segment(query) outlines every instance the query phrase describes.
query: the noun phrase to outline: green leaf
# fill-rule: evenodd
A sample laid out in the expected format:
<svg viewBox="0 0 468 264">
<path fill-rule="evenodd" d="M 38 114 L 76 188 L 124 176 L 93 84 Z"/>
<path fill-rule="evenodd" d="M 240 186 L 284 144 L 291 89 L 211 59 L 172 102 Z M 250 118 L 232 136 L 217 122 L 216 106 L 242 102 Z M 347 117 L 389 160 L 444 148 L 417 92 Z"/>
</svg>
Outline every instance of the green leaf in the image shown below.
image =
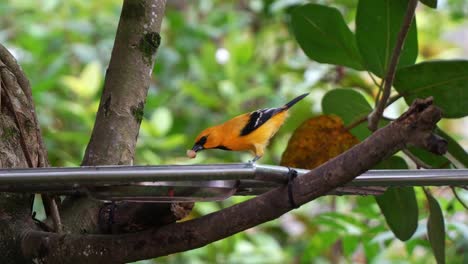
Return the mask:
<svg viewBox="0 0 468 264">
<path fill-rule="evenodd" d="M 439 128 L 436 128 L 435 133 L 447 140 L 448 144 L 447 149 L 449 154 L 453 156 L 462 166 L 458 166 L 455 163 L 456 167 L 463 167 L 468 168 L 468 154 L 464 149 L 464 148 L 459 145 L 457 141 L 456 141 L 449 135 L 445 132 Z"/>
<path fill-rule="evenodd" d="M 291 24 L 292 30 L 300 46 L 307 56 L 313 60 L 322 63 L 326 63 L 346 66 L 352 68 L 359 70 L 363 70 L 361 59 L 356 43 L 355 37 L 346 24 L 340 12 L 335 8 L 314 4 L 307 4 L 294 8 L 291 12 Z"/>
<path fill-rule="evenodd" d="M 428 238 L 435 257 L 438 264 L 442 264 L 445 263 L 445 227 L 443 214 L 440 206 L 437 201 L 429 192 L 425 190 L 425 193 L 428 201 L 429 209 L 429 216 L 427 224 Z"/>
<path fill-rule="evenodd" d="M 409 104 L 417 98 L 425 98 L 430 96 L 434 96 L 434 104 L 443 109 L 443 117 L 450 118 L 459 118 L 468 115 L 468 60 L 448 60 L 446 61 L 433 61 L 421 63 L 398 70 L 395 77 L 394 86 L 397 91 L 404 96 L 405 101 Z"/>
<path fill-rule="evenodd" d="M 347 126 L 362 118 L 365 118 L 372 110 L 372 108 L 366 100 L 363 95 L 356 91 L 348 88 L 349 89 L 335 89 L 328 92 L 322 100 L 322 110 L 324 114 L 334 114 L 340 117 L 343 121 L 345 126 Z M 351 130 L 351 133 L 361 141 L 370 135 L 370 131 L 366 127 L 367 122 L 364 122 Z"/>
<path fill-rule="evenodd" d="M 357 44 L 366 68 L 378 76 L 383 77 L 386 73 L 391 56 L 396 43 L 397 37 L 401 27 L 408 4 L 408 0 L 360 0 L 358 6 L 356 17 L 356 34 Z M 414 63 L 418 54 L 418 48 L 416 22 L 413 20 L 400 56 L 398 67 L 415 64 Z"/>
<path fill-rule="evenodd" d="M 425 4 L 425 5 L 435 9 L 437 8 L 437 0 L 420 0 L 421 3 Z"/>
<path fill-rule="evenodd" d="M 382 195 L 376 197 L 376 200 L 381 210 L 385 217 L 387 223 L 392 231 L 398 239 L 405 241 L 411 238 L 417 228 L 418 216 L 418 208 L 415 193 L 413 187 L 393 187 L 387 189 L 387 191 Z"/>
<path fill-rule="evenodd" d="M 373 169 L 408 169 L 408 166 L 405 160 L 402 158 L 398 156 L 392 156 L 389 158 L 384 160 L 375 166 Z"/>
<path fill-rule="evenodd" d="M 449 167 L 450 161 L 443 156 L 437 155 L 430 152 L 424 149 L 409 146 L 408 149 L 409 151 L 425 163 L 436 169 L 445 168 Z"/>
<path fill-rule="evenodd" d="M 400 188 L 396 187 L 392 187 L 387 189 L 384 194 L 376 197 L 376 200 L 390 228 L 397 238 L 403 241 L 408 240 L 413 235 L 417 228 L 418 218 L 418 207 L 414 189 L 411 187 L 404 187 Z M 401 157 L 393 156 L 378 165 L 376 169 L 408 169 L 406 162 Z"/>
</svg>

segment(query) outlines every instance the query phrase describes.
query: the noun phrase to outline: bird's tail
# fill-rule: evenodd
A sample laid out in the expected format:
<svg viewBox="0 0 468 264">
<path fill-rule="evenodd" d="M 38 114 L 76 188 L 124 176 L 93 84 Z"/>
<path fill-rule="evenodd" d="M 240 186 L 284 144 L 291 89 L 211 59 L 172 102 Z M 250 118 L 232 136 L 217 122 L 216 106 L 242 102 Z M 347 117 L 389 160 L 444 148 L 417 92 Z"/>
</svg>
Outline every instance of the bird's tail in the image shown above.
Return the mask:
<svg viewBox="0 0 468 264">
<path fill-rule="evenodd" d="M 295 98 L 283 106 L 284 109 L 288 109 L 290 108 L 298 102 L 309 94 L 310 93 L 307 93 L 303 94 Z"/>
</svg>

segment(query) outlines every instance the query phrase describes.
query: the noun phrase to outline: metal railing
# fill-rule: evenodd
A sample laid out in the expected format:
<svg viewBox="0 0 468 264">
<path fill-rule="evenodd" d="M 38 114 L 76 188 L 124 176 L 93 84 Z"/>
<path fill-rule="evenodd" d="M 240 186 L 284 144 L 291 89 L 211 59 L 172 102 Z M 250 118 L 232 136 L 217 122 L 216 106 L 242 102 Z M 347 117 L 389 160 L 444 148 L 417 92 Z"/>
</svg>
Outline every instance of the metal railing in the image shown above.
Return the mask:
<svg viewBox="0 0 468 264">
<path fill-rule="evenodd" d="M 49 192 L 60 194 L 87 193 L 99 199 L 108 200 L 170 201 L 179 200 L 219 200 L 234 195 L 255 195 L 276 187 L 287 182 L 288 168 L 279 166 L 264 165 L 248 163 L 238 163 L 234 164 L 142 166 L 109 166 L 57 168 L 0 169 L 0 192 L 30 192 L 34 193 Z M 435 169 L 433 170 L 371 170 L 359 176 L 345 186 L 366 187 L 417 186 L 468 186 L 468 169 Z M 309 170 L 297 169 L 299 177 Z"/>
</svg>

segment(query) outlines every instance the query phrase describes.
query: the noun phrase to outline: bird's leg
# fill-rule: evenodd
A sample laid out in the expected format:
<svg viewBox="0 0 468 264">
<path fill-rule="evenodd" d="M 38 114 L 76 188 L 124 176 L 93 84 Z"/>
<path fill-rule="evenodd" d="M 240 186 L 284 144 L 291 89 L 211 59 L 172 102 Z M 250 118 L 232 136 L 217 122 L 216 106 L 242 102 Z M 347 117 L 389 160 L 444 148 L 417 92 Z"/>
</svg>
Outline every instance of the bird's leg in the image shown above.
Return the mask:
<svg viewBox="0 0 468 264">
<path fill-rule="evenodd" d="M 295 178 L 296 178 L 298 174 L 297 171 L 289 167 L 287 167 L 288 169 L 288 175 L 287 173 L 288 179 L 287 185 L 288 191 L 288 200 L 291 207 L 295 209 L 299 207 L 295 202 L 294 200 L 293 193 L 293 182 Z"/>
<path fill-rule="evenodd" d="M 251 150 L 251 151 L 255 156 L 253 160 L 249 161 L 249 163 L 254 163 L 262 157 L 264 153 L 264 147 L 266 147 L 262 144 L 254 144 L 252 149 Z"/>
<path fill-rule="evenodd" d="M 248 161 L 248 163 L 254 164 L 252 163 L 254 163 L 262 157 L 260 156 L 255 156 L 254 159 Z"/>
</svg>

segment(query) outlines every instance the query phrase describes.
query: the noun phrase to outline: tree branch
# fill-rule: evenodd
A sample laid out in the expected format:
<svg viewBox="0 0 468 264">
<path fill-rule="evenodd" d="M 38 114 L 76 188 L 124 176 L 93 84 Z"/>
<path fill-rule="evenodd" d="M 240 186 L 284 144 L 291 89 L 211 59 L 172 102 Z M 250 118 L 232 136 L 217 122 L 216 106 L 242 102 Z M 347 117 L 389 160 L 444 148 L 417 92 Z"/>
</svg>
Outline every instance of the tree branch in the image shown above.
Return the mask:
<svg viewBox="0 0 468 264">
<path fill-rule="evenodd" d="M 194 220 L 171 224 L 137 233 L 118 235 L 80 235 L 70 234 L 60 235 L 52 233 L 33 231 L 25 232 L 22 243 L 26 255 L 48 263 L 73 263 L 86 261 L 90 263 L 108 262 L 117 263 L 126 262 L 157 257 L 200 247 L 276 218 L 292 209 L 289 204 L 287 187 L 283 186 L 244 202 Z M 408 111 L 394 122 L 372 134 L 369 138 L 347 151 L 306 174 L 295 179 L 292 184 L 294 200 L 299 205 L 309 202 L 352 180 L 385 158 L 404 148 L 408 145 L 420 145 L 438 154 L 443 154 L 446 150 L 446 141 L 431 136 L 435 125 L 441 117 L 441 110 L 432 105 L 432 98 L 424 100 L 417 100 Z"/>
<path fill-rule="evenodd" d="M 140 0 L 136 1 L 126 0 L 123 4 L 122 10 L 111 58 L 106 74 L 104 88 L 91 138 L 85 153 L 82 165 L 130 164 L 133 162 L 136 140 L 143 115 L 145 100 L 151 80 L 156 51 L 160 44 L 160 29 L 165 8 L 165 1 L 149 0 Z"/>
<path fill-rule="evenodd" d="M 402 26 L 398 34 L 397 39 L 387 71 L 386 75 L 384 79 L 384 88 L 382 93 L 382 97 L 378 102 L 376 109 L 370 114 L 368 118 L 369 122 L 368 128 L 372 131 L 377 130 L 379 121 L 382 116 L 391 92 L 391 89 L 395 75 L 396 70 L 401 52 L 408 32 L 410 28 L 412 22 L 414 18 L 415 12 L 417 6 L 418 0 L 409 0 L 407 9 Z"/>
<path fill-rule="evenodd" d="M 104 88 L 93 131 L 82 162 L 84 166 L 133 164 L 136 143 L 144 111 L 145 101 L 152 77 L 155 55 L 160 44 L 160 30 L 166 4 L 166 0 L 124 0 L 123 5 L 110 62 L 106 74 Z M 63 206 L 63 223 L 68 232 L 75 232 L 98 233 L 104 231 L 99 229 L 100 213 L 108 210 L 103 203 L 83 197 L 68 199 Z M 132 212 L 137 213 L 142 211 L 155 212 L 154 207 L 160 206 L 159 204 L 127 205 L 127 207 L 137 206 L 142 210 L 119 210 L 119 213 L 127 214 Z M 87 215 L 77 220 L 75 215 Z M 103 219 L 103 221 L 113 223 L 113 219 Z M 140 219 L 129 215 L 126 219 Z M 125 217 L 116 217 L 121 220 Z"/>
</svg>

